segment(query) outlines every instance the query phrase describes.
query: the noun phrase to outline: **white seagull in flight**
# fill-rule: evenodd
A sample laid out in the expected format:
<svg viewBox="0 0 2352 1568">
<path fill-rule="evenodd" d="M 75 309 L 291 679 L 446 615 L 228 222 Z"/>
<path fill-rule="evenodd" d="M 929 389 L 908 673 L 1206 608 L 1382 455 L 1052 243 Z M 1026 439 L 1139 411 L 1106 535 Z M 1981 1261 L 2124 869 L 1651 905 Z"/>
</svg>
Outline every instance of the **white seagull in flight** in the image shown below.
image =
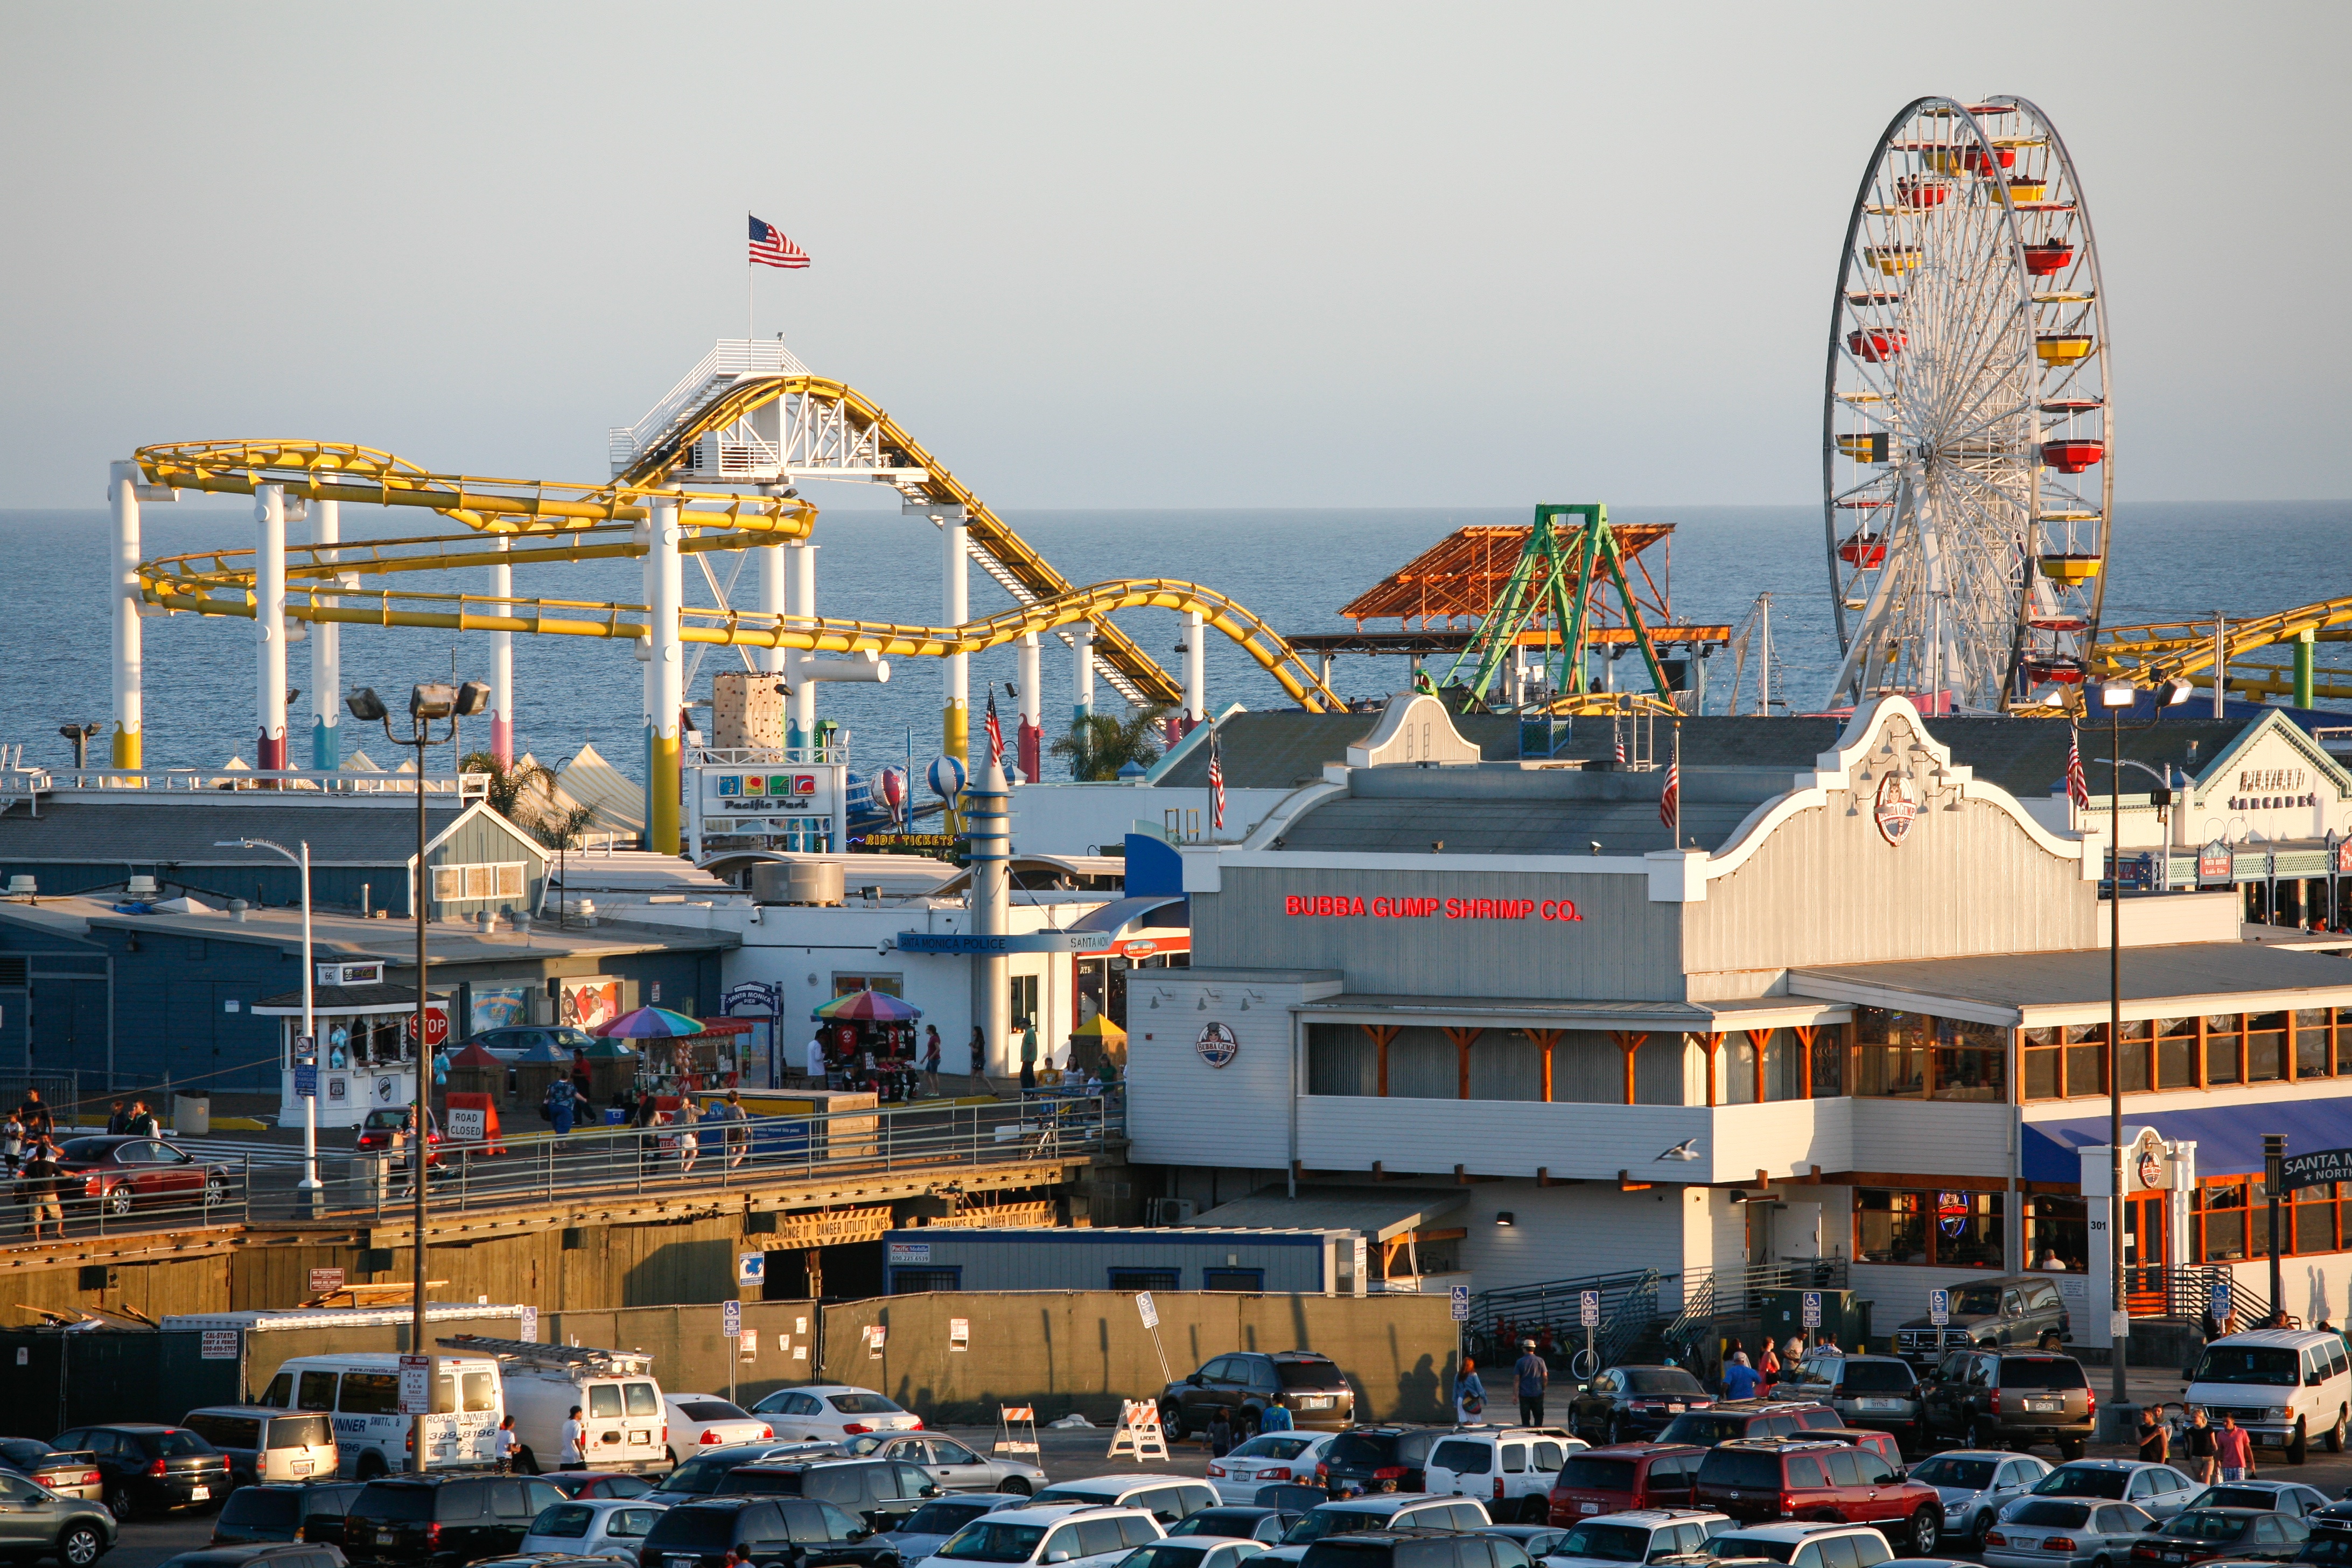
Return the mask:
<svg viewBox="0 0 2352 1568">
<path fill-rule="evenodd" d="M 1673 1146 L 1654 1158 L 1658 1161 L 1673 1161 L 1688 1162 L 1696 1161 L 1701 1157 L 1696 1148 L 1699 1139 L 1695 1136 Z"/>
</svg>

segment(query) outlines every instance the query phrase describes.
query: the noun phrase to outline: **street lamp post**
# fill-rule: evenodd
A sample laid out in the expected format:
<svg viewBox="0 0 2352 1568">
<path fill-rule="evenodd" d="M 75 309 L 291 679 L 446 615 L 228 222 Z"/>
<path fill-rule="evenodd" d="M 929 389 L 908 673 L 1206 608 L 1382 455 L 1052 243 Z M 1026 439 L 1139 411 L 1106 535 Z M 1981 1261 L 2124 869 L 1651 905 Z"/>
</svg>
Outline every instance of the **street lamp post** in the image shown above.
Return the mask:
<svg viewBox="0 0 2352 1568">
<path fill-rule="evenodd" d="M 414 1022 L 417 1053 L 417 1091 L 411 1108 L 410 1148 L 413 1174 L 414 1214 L 411 1353 L 428 1357 L 426 1228 L 429 1163 L 427 1099 L 429 1085 L 428 1001 L 426 928 L 428 832 L 425 782 L 427 747 L 454 741 L 457 718 L 485 712 L 492 693 L 486 683 L 468 681 L 462 684 L 425 683 L 414 686 L 409 700 L 410 733 L 405 737 L 394 733 L 387 707 L 372 689 L 355 689 L 345 700 L 352 714 L 362 721 L 381 721 L 388 742 L 416 750 L 416 856 L 411 891 L 415 939 L 416 994 Z M 424 1474 L 428 1459 L 427 1414 L 420 1410 L 412 1414 L 410 1471 Z M 436 739 L 431 729 L 435 720 L 449 721 L 450 731 Z M 426 1383 L 428 1410 L 436 1380 L 428 1359 Z"/>
<path fill-rule="evenodd" d="M 317 1038 L 314 1018 L 314 979 L 311 889 L 309 844 L 302 840 L 299 856 L 274 841 L 250 837 L 229 841 L 216 841 L 215 847 L 267 848 L 296 864 L 300 869 L 302 910 L 302 1038 L 312 1069 L 310 1094 L 299 1094 L 299 1075 L 304 1054 L 299 1049 L 295 1058 L 299 1095 L 304 1105 L 304 1174 L 298 1186 L 305 1194 L 305 1205 L 315 1205 L 322 1185 L 319 1176 L 316 1137 L 317 1079 L 316 1075 Z"/>
<path fill-rule="evenodd" d="M 2126 1420 L 2129 1407 L 2126 1373 L 2128 1323 L 2125 1272 L 2123 1113 L 2120 1066 L 2120 929 L 2121 892 L 2120 805 L 2122 710 L 2137 703 L 2139 691 L 2127 681 L 2108 681 L 2095 687 L 2100 706 L 2108 713 L 2111 740 L 2111 773 L 2108 864 L 2110 947 L 2110 1026 L 2107 1045 L 2106 1074 L 2109 1079 L 2110 1174 L 2108 1214 L 2110 1284 L 2111 1408 L 2119 1429 Z M 2185 702 L 2192 690 L 2188 681 L 2175 679 L 2153 689 L 2157 715 L 2147 723 L 2131 726 L 2134 731 L 2151 729 L 2161 721 L 2164 709 Z"/>
</svg>

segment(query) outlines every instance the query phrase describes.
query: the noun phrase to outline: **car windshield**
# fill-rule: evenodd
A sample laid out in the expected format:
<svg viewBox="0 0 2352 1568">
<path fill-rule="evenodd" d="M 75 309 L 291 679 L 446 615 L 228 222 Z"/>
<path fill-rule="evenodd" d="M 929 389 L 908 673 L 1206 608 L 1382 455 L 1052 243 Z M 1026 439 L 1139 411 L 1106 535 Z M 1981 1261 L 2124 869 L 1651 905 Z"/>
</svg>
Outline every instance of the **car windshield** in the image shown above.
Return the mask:
<svg viewBox="0 0 2352 1568">
<path fill-rule="evenodd" d="M 2081 1365 L 2069 1357 L 2007 1357 L 2002 1360 L 2000 1369 L 2000 1386 L 2009 1389 L 2068 1389 L 2087 1387 L 2086 1379 Z"/>
<path fill-rule="evenodd" d="M 1383 1528 L 1389 1523 L 1385 1515 L 1366 1510 L 1318 1507 L 1310 1510 L 1297 1521 L 1284 1536 L 1282 1544 L 1290 1545 L 1308 1543 L 1333 1536 Z"/>
<path fill-rule="evenodd" d="M 747 1420 L 751 1418 L 738 1406 L 724 1400 L 701 1399 L 677 1401 L 677 1408 L 688 1420 L 704 1423 L 731 1420 Z"/>
<path fill-rule="evenodd" d="M 1950 1297 L 1949 1312 L 1955 1315 L 1977 1315 L 1996 1313 L 1999 1310 L 2000 1292 L 1997 1287 L 1979 1286 L 1953 1290 Z"/>
<path fill-rule="evenodd" d="M 1190 1535 L 1227 1536 L 1245 1539 L 1250 1537 L 1261 1514 L 1255 1510 L 1240 1513 L 1224 1510 L 1206 1510 L 1192 1513 L 1167 1530 L 1171 1537 Z"/>
<path fill-rule="evenodd" d="M 2125 1469 L 2075 1465 L 2063 1465 L 2036 1483 L 2032 1489 L 2032 1495 L 2086 1497 L 2120 1500 L 2125 1495 L 2132 1473 Z"/>
<path fill-rule="evenodd" d="M 1284 1434 L 1268 1434 L 1251 1439 L 1230 1451 L 1228 1458 L 1247 1458 L 1291 1459 L 1307 1451 L 1313 1444 L 1312 1437 Z"/>
<path fill-rule="evenodd" d="M 966 1524 L 946 1542 L 934 1555 L 951 1560 L 1012 1563 L 1025 1563 L 1037 1549 L 1045 1533 L 1045 1527 L 988 1521 L 984 1518 Z"/>
<path fill-rule="evenodd" d="M 1646 1394 L 1704 1394 L 1706 1390 L 1689 1373 L 1679 1368 L 1634 1369 L 1625 1374 L 1631 1392 Z"/>
<path fill-rule="evenodd" d="M 1613 1492 L 1632 1492 L 1635 1479 L 1635 1464 L 1632 1460 L 1591 1458 L 1573 1455 L 1567 1458 L 1558 1475 L 1556 1484 L 1564 1489 Z"/>
<path fill-rule="evenodd" d="M 748 1461 L 741 1458 L 723 1458 L 709 1456 L 684 1461 L 670 1471 L 654 1489 L 656 1492 L 700 1496 L 715 1494 L 719 1490 L 731 1469 Z"/>
<path fill-rule="evenodd" d="M 1551 1554 L 1639 1563 L 1647 1558 L 1650 1531 L 1635 1527 L 1589 1522 L 1577 1524 L 1554 1549 Z"/>
<path fill-rule="evenodd" d="M 19 1465 L 37 1465 L 54 1451 L 48 1445 L 38 1440 L 26 1438 L 0 1438 L 0 1462 Z"/>
<path fill-rule="evenodd" d="M 218 1517 L 223 1524 L 281 1525 L 299 1522 L 302 1516 L 302 1493 L 297 1490 L 247 1486 L 231 1492 Z"/>
<path fill-rule="evenodd" d="M 2210 1510 L 2186 1510 L 2163 1526 L 2161 1531 L 2164 1535 L 2196 1540 L 2231 1541 L 2242 1534 L 2254 1515 L 2227 1513 Z"/>
<path fill-rule="evenodd" d="M 2242 1507 L 2271 1510 L 2279 1506 L 2278 1496 L 2270 1490 L 2248 1487 L 2215 1486 L 2208 1489 L 2190 1501 L 2189 1509 Z"/>
<path fill-rule="evenodd" d="M 2017 1504 L 2005 1514 L 2004 1522 L 2028 1525 L 2077 1528 L 2087 1523 L 2090 1509 L 2088 1504 L 2052 1500 L 2030 1499 Z"/>
<path fill-rule="evenodd" d="M 1660 1433 L 1658 1441 L 1669 1444 L 1682 1444 L 1710 1447 L 1721 1442 L 1745 1435 L 1748 1417 L 1739 1415 L 1716 1415 L 1700 1412 L 1687 1412 L 1675 1417 Z"/>
<path fill-rule="evenodd" d="M 1790 1563 L 1801 1541 L 1775 1539 L 1727 1534 L 1714 1537 L 1706 1542 L 1703 1550 L 1716 1559 L 1746 1558 L 1766 1558 L 1783 1563 Z"/>
<path fill-rule="evenodd" d="M 1937 1456 L 1911 1468 L 1910 1478 L 1927 1485 L 1942 1488 L 1978 1490 L 1990 1486 L 1998 1461 L 1985 1458 L 1965 1458 Z"/>
<path fill-rule="evenodd" d="M 902 1413 L 902 1407 L 878 1394 L 859 1392 L 829 1395 L 827 1401 L 835 1411 L 851 1415 L 876 1415 Z"/>
<path fill-rule="evenodd" d="M 1910 1392 L 1916 1385 L 1916 1379 L 1910 1368 L 1901 1362 L 1853 1360 L 1845 1363 L 1841 1387 L 1850 1393 Z"/>
<path fill-rule="evenodd" d="M 1334 1439 L 1326 1450 L 1326 1461 L 1333 1464 L 1383 1465 L 1389 1462 L 1395 1451 L 1397 1437 L 1394 1434 L 1342 1433 Z"/>
<path fill-rule="evenodd" d="M 1287 1389 L 1337 1390 L 1346 1387 L 1345 1378 L 1336 1364 L 1327 1362 L 1276 1362 L 1276 1368 L 1277 1382 L 1281 1387 Z"/>
<path fill-rule="evenodd" d="M 2300 1358 L 2295 1351 L 2283 1347 L 2240 1345 L 2215 1345 L 2207 1347 L 2191 1381 L 2197 1383 L 2293 1386 L 2300 1383 Z"/>
<path fill-rule="evenodd" d="M 987 1512 L 992 1505 L 989 1503 L 944 1500 L 926 1502 L 898 1529 L 905 1533 L 937 1535 L 951 1534 L 965 1524 Z"/>
</svg>

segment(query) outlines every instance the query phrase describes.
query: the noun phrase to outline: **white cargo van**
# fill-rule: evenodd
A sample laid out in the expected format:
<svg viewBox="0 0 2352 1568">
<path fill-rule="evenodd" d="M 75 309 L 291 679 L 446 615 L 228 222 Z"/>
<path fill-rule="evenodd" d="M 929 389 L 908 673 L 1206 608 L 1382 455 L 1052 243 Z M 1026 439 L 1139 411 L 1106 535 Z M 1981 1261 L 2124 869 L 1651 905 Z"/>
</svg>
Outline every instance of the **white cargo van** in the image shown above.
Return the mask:
<svg viewBox="0 0 2352 1568">
<path fill-rule="evenodd" d="M 282 1363 L 255 1404 L 267 1407 L 331 1414 L 340 1472 L 364 1480 L 407 1469 L 413 1417 L 398 1414 L 398 1355 L 388 1353 L 299 1355 Z M 495 1463 L 494 1435 L 505 1413 L 497 1363 L 486 1357 L 462 1354 L 436 1358 L 430 1414 L 426 1417 L 427 1468 L 437 1470 L 488 1467 Z"/>
<path fill-rule="evenodd" d="M 563 1463 L 562 1429 L 572 1405 L 581 1408 L 586 1467 L 594 1471 L 638 1471 L 666 1469 L 673 1463 L 663 1394 L 652 1374 L 652 1357 L 639 1352 L 458 1335 L 437 1342 L 443 1348 L 459 1354 L 494 1359 L 501 1375 L 504 1409 L 515 1419 L 518 1467 L 526 1473 L 553 1472 Z"/>
<path fill-rule="evenodd" d="M 2224 1415 L 2233 1415 L 2255 1445 L 2283 1448 L 2288 1463 L 2304 1464 L 2311 1439 L 2319 1437 L 2330 1452 L 2342 1451 L 2352 1410 L 2352 1363 L 2342 1338 L 2327 1331 L 2278 1329 L 2242 1332 L 2208 1342 L 2182 1398 L 2188 1406 L 2203 1407 L 2217 1426 Z"/>
</svg>

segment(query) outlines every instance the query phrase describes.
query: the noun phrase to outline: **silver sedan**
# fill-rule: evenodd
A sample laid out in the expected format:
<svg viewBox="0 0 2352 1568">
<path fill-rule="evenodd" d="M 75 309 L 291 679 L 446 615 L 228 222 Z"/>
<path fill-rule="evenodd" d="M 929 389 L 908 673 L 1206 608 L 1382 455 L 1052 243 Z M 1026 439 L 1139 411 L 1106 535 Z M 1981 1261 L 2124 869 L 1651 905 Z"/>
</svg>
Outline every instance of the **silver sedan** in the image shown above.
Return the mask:
<svg viewBox="0 0 2352 1568">
<path fill-rule="evenodd" d="M 1909 1468 L 1908 1479 L 1937 1488 L 1942 1508 L 1942 1537 L 1973 1547 L 2004 1508 L 2049 1473 L 2050 1467 L 2039 1458 L 1994 1450 L 1955 1450 L 1937 1454 Z"/>
<path fill-rule="evenodd" d="M 853 1438 L 843 1447 L 851 1455 L 885 1457 L 921 1467 L 940 1487 L 950 1492 L 1001 1492 L 1026 1496 L 1046 1483 L 1045 1472 L 1039 1467 L 1015 1458 L 981 1455 L 956 1439 L 928 1432 L 917 1434 L 874 1434 Z"/>
<path fill-rule="evenodd" d="M 1985 1536 L 1980 1556 L 1989 1568 L 2123 1568 L 2129 1563 L 2133 1543 L 2156 1524 L 2149 1515 L 2134 1506 L 2086 1498 L 2029 1497 L 2010 1504 Z"/>
<path fill-rule="evenodd" d="M 2152 1462 L 2120 1458 L 2085 1458 L 2064 1463 L 2033 1486 L 2031 1496 L 2126 1502 L 2159 1521 L 2169 1520 L 2186 1508 L 2200 1489 L 2188 1476 L 2171 1467 Z"/>
</svg>

